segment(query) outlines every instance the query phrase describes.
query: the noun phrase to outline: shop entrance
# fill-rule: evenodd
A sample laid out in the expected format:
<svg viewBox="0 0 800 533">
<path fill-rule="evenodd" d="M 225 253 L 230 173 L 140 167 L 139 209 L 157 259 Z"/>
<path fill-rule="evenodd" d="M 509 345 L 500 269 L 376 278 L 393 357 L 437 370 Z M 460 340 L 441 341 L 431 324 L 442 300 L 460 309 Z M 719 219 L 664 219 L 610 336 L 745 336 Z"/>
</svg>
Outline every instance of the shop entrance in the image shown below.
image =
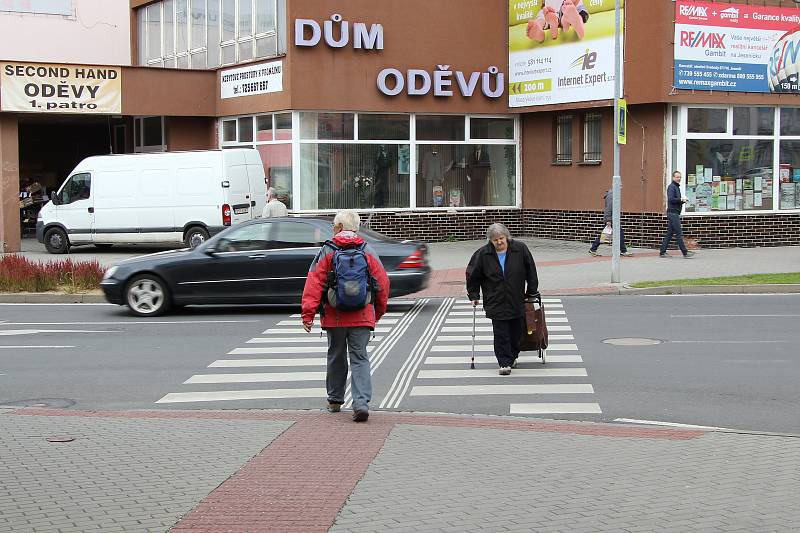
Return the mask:
<svg viewBox="0 0 800 533">
<path fill-rule="evenodd" d="M 59 188 L 74 167 L 87 156 L 133 152 L 132 118 L 100 116 L 80 117 L 37 116 L 19 116 L 19 127 L 20 222 L 23 238 L 35 236 L 36 217 L 39 210 Z"/>
</svg>

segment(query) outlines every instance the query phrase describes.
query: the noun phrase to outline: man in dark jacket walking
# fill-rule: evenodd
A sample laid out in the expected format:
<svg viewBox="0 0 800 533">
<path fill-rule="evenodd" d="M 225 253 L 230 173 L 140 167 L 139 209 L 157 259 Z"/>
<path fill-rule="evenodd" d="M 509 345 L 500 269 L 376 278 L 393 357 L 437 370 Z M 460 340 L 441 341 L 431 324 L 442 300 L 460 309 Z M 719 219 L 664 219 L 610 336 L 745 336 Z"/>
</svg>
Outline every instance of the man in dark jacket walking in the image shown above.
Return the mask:
<svg viewBox="0 0 800 533">
<path fill-rule="evenodd" d="M 613 212 L 613 189 L 609 189 L 604 196 L 604 222 L 608 228 L 612 228 Z M 625 242 L 624 232 L 622 227 L 620 227 L 620 247 L 621 255 L 626 257 L 633 256 L 632 252 L 628 252 Z M 589 254 L 593 256 L 598 256 L 597 251 L 600 245 L 600 234 L 598 234 L 593 242 L 589 251 Z"/>
<path fill-rule="evenodd" d="M 302 298 L 302 320 L 305 331 L 311 332 L 315 316 L 324 302 L 320 326 L 327 332 L 328 343 L 326 383 L 328 398 L 328 410 L 333 413 L 339 412 L 344 401 L 348 367 L 348 352 L 350 363 L 354 422 L 366 422 L 369 416 L 369 404 L 372 394 L 370 364 L 367 347 L 371 331 L 386 312 L 390 285 L 386 272 L 376 252 L 357 235 L 361 219 L 355 210 L 343 210 L 336 214 L 333 224 L 333 245 L 326 243 L 312 263 L 306 281 Z M 374 300 L 358 310 L 341 310 L 334 307 L 325 297 L 330 272 L 334 267 L 334 257 L 337 249 L 362 248 L 368 264 L 368 272 L 376 282 Z"/>
<path fill-rule="evenodd" d="M 667 249 L 674 234 L 678 246 L 682 253 L 684 258 L 690 258 L 696 254 L 686 248 L 683 238 L 680 216 L 683 206 L 686 201 L 682 196 L 680 190 L 681 174 L 678 170 L 672 173 L 672 180 L 667 189 L 667 228 L 660 249 L 660 257 L 665 258 L 671 257 L 667 253 Z"/>
<path fill-rule="evenodd" d="M 516 360 L 519 354 L 519 344 L 524 328 L 524 300 L 526 296 L 532 296 L 538 292 L 538 279 L 535 265 L 531 252 L 524 243 L 513 240 L 507 228 L 503 224 L 496 223 L 489 226 L 487 233 L 488 243 L 473 254 L 466 269 L 466 285 L 468 296 L 476 307 L 483 293 L 485 315 L 492 320 L 495 354 L 498 361 L 500 375 L 509 375 L 512 368 L 516 367 Z"/>
</svg>

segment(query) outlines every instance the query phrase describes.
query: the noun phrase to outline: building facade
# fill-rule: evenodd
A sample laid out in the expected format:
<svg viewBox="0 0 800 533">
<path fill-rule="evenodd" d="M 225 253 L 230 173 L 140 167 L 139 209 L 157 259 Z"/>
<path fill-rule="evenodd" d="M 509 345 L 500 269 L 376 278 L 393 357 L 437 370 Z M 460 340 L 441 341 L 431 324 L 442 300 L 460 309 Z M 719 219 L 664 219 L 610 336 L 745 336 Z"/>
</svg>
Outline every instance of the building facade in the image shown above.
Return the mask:
<svg viewBox="0 0 800 533">
<path fill-rule="evenodd" d="M 393 237 L 432 240 L 477 238 L 491 221 L 504 222 L 514 234 L 588 241 L 602 228 L 603 193 L 610 187 L 615 133 L 607 69 L 613 49 L 613 0 L 585 0 L 584 27 L 559 30 L 557 41 L 550 42 L 548 25 L 541 44 L 533 26 L 542 8 L 542 0 L 407 0 L 403 2 L 356 0 L 130 0 L 124 14 L 108 15 L 120 27 L 105 56 L 63 48 L 66 56 L 0 50 L 0 156 L 2 160 L 2 239 L 6 252 L 19 249 L 18 185 L 36 183 L 46 190 L 55 190 L 80 158 L 94 154 L 252 146 L 260 152 L 268 182 L 296 213 L 328 213 L 344 207 L 363 210 L 372 227 Z M 685 232 L 706 247 L 800 244 L 800 193 L 794 180 L 800 136 L 795 118 L 800 102 L 796 91 L 726 90 L 696 80 L 682 90 L 683 66 L 706 54 L 732 53 L 743 45 L 714 27 L 732 22 L 732 13 L 750 13 L 744 4 L 651 0 L 624 1 L 624 95 L 628 104 L 626 144 L 621 151 L 623 225 L 630 244 L 656 246 L 664 227 L 665 190 L 672 169 L 685 173 Z M 0 27 L 11 17 L 34 24 L 74 24 L 88 16 L 90 0 L 65 0 L 73 15 L 0 13 Z M 80 97 L 48 98 L 47 92 L 82 85 L 106 97 L 105 108 L 48 108 L 80 103 Z M 794 2 L 765 0 L 762 16 L 791 16 L 800 11 Z M 127 63 L 110 50 L 127 50 Z M 85 79 L 89 72 L 114 79 Z M 50 71 L 59 66 L 71 67 L 72 72 Z M 66 73 L 75 83 L 62 83 Z"/>
</svg>

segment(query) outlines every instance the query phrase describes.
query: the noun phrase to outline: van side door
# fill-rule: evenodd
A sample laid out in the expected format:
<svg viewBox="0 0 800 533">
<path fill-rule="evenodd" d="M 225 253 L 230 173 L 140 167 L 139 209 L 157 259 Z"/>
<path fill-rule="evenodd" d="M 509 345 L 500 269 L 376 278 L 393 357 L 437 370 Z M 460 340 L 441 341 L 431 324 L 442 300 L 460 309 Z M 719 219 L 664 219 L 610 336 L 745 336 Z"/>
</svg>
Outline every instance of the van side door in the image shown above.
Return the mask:
<svg viewBox="0 0 800 533">
<path fill-rule="evenodd" d="M 70 176 L 65 182 L 57 194 L 60 200 L 56 213 L 55 220 L 63 225 L 67 232 L 71 244 L 86 244 L 92 242 L 92 233 L 94 226 L 94 208 L 91 187 L 91 180 L 92 176 L 90 172 L 82 172 Z"/>
</svg>

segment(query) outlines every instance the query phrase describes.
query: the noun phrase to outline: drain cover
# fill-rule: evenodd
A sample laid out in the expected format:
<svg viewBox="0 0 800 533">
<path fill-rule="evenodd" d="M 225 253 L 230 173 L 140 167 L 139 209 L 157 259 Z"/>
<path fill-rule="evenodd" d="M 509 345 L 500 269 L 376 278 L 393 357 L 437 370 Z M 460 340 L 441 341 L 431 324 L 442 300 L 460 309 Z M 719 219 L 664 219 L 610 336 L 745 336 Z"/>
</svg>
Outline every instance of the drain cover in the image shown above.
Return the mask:
<svg viewBox="0 0 800 533">
<path fill-rule="evenodd" d="M 651 346 L 661 344 L 663 341 L 659 339 L 643 338 L 614 338 L 610 339 L 606 339 L 602 342 L 617 346 Z"/>
</svg>

